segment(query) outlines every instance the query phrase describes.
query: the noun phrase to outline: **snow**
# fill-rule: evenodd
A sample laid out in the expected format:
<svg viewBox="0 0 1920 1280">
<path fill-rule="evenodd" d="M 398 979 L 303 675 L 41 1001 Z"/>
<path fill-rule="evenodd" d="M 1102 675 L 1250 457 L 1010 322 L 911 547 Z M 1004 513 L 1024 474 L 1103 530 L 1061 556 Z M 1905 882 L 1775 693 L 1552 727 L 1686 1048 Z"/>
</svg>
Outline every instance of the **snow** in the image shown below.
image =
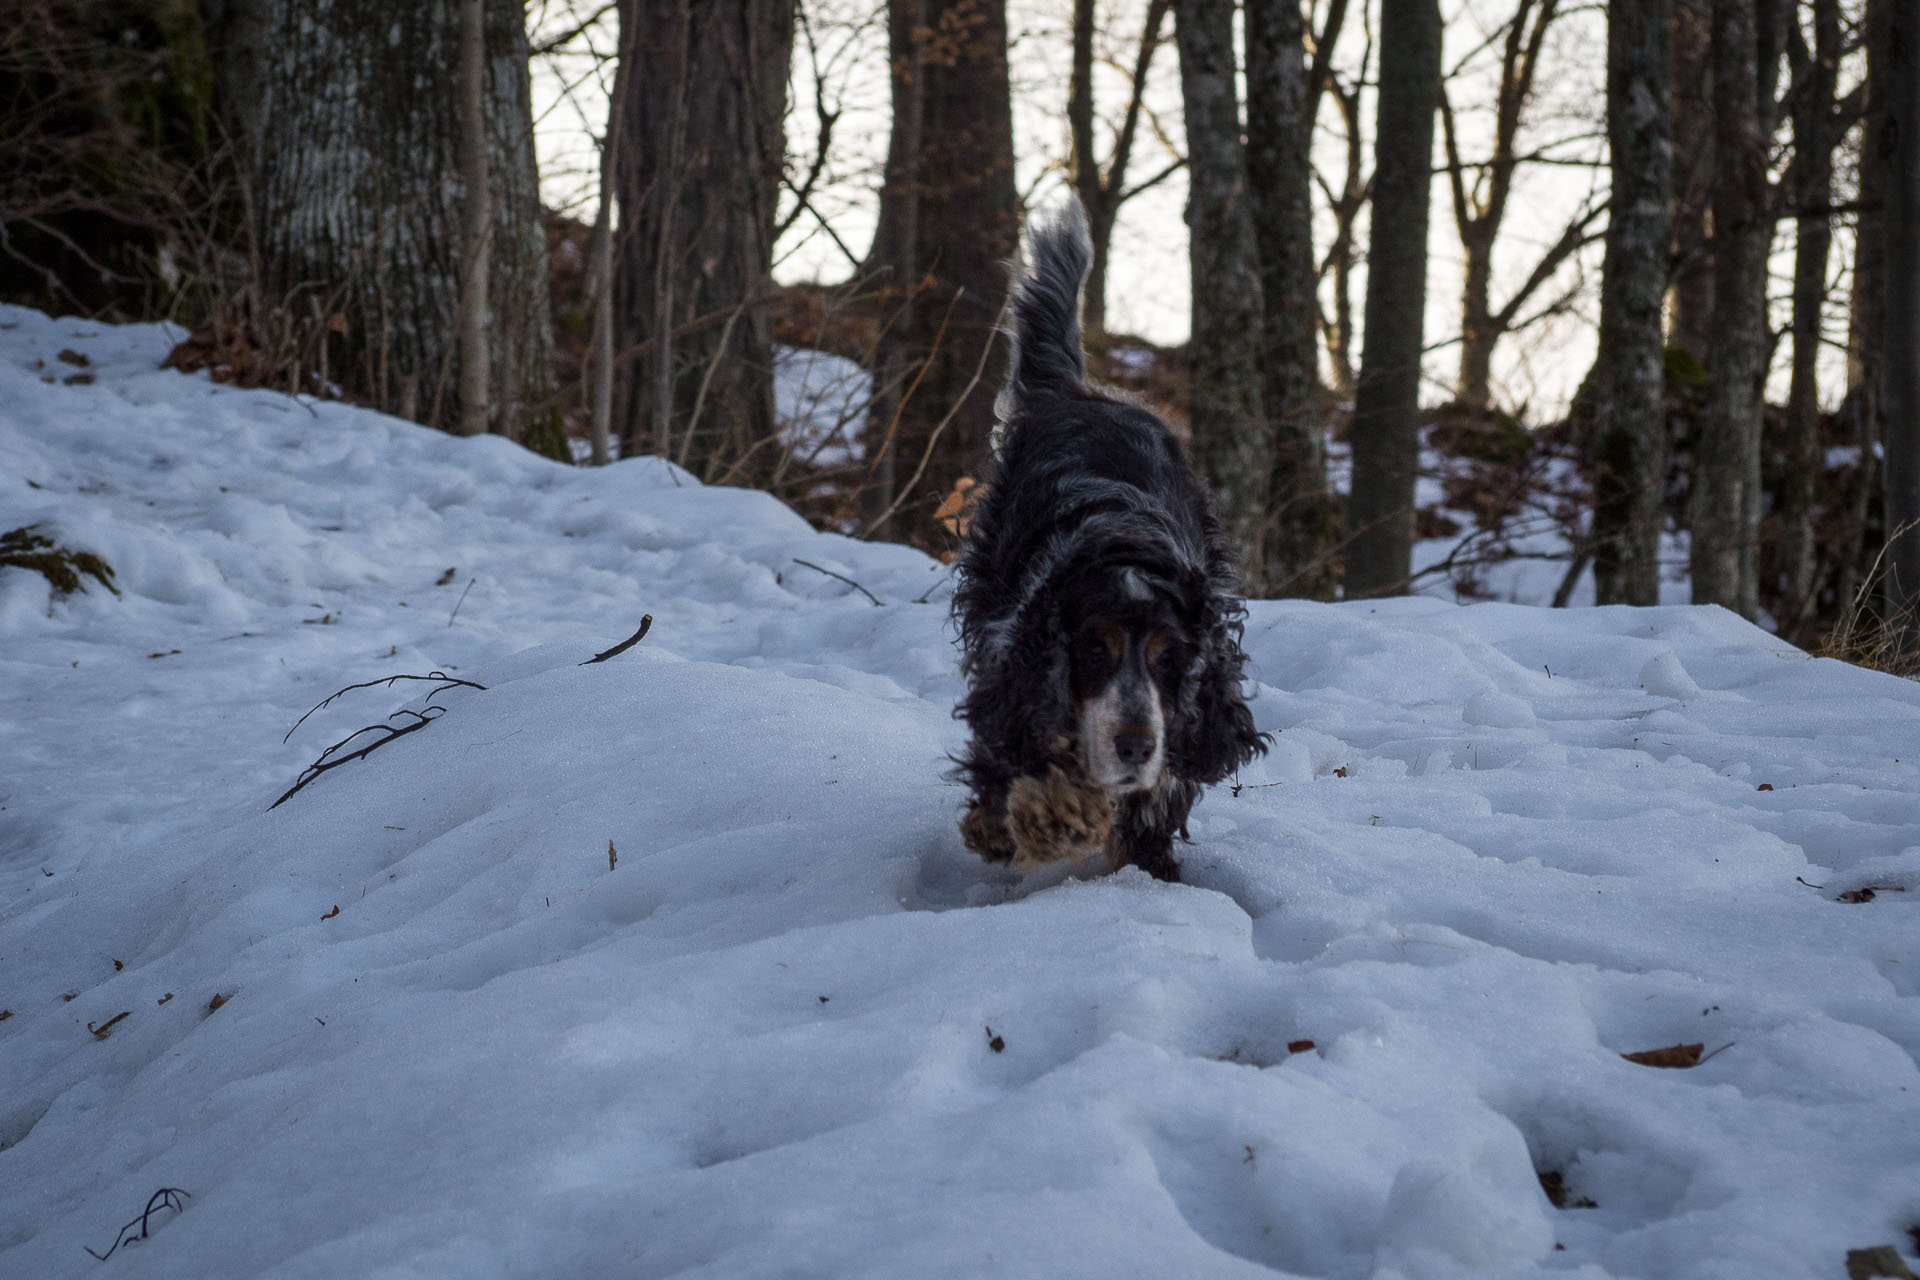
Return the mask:
<svg viewBox="0 0 1920 1280">
<path fill-rule="evenodd" d="M 773 380 L 783 441 L 795 458 L 814 466 L 833 467 L 859 461 L 863 456 L 859 436 L 871 395 L 872 378 L 852 360 L 825 352 L 778 346 L 774 347 Z"/>
<path fill-rule="evenodd" d="M 1920 1213 L 1920 686 L 1802 654 L 1717 608 L 1551 610 L 1434 600 L 1251 605 L 1254 709 L 1275 750 L 1196 810 L 1182 884 L 1053 873 L 1022 884 L 959 846 L 947 570 L 912 550 L 819 533 L 765 495 L 703 486 L 653 458 L 567 469 L 496 439 L 460 440 L 352 407 L 225 388 L 156 368 L 170 335 L 0 312 L 0 531 L 32 523 L 112 564 L 117 586 L 55 599 L 39 574 L 0 568 L 0 1009 L 0 1276 L 886 1276 L 1775 1277 L 1840 1275 L 1848 1249 L 1912 1244 Z M 439 718 L 268 807 L 328 745 L 404 706 Z M 437 670 L 487 687 L 358 689 L 280 739 L 305 710 L 345 684 Z M 104 1264 L 93 1261 L 162 1186 L 190 1194 Z M 1699 1042 L 1693 1069 L 1655 1069 L 1620 1055 Z M 585 666 L 647 615 L 652 631 L 619 657 Z M 1537 1173 L 1560 1174 L 1572 1208 L 1553 1208 Z"/>
</svg>

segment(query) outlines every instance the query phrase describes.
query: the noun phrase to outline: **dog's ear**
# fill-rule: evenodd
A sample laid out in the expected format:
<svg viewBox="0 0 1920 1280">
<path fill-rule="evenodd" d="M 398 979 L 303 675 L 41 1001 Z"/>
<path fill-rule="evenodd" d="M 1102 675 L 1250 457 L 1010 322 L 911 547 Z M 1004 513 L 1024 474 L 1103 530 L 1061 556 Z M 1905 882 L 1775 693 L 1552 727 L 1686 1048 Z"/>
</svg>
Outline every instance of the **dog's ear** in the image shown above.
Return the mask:
<svg viewBox="0 0 1920 1280">
<path fill-rule="evenodd" d="M 965 703 L 965 715 L 976 740 L 991 745 L 992 754 L 1016 775 L 1044 765 L 1056 736 L 1071 730 L 1067 658 L 1068 636 L 1058 606 L 1043 592 L 1015 619 L 999 661 L 976 682 Z"/>
<path fill-rule="evenodd" d="M 1198 671 L 1190 698 L 1183 699 L 1170 732 L 1170 747 L 1182 775 L 1198 782 L 1213 783 L 1226 778 L 1235 768 L 1267 750 L 1266 736 L 1258 732 L 1240 689 L 1246 657 L 1239 644 L 1239 620 L 1215 606 L 1204 629 Z"/>
</svg>

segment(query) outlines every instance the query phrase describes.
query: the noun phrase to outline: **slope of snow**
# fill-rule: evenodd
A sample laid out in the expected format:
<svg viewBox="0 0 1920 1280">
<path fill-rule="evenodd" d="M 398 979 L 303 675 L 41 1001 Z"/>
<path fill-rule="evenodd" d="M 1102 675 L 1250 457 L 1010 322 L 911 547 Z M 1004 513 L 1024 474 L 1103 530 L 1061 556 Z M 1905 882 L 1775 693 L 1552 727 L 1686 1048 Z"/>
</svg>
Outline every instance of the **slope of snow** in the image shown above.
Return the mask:
<svg viewBox="0 0 1920 1280">
<path fill-rule="evenodd" d="M 1847 1249 L 1897 1243 L 1920 1221 L 1920 687 L 1801 654 L 1718 609 L 1544 611 L 1506 605 L 1254 603 L 1247 636 L 1270 755 L 1196 810 L 1182 884 L 1051 874 L 1022 885 L 959 846 L 947 571 L 914 551 L 820 534 L 762 494 L 704 487 L 654 459 L 569 470 L 495 439 L 459 440 L 372 413 L 158 372 L 167 333 L 0 313 L 0 531 L 31 524 L 112 564 L 118 586 L 55 599 L 39 574 L 0 568 L 0 1276 L 82 1276 L 162 1186 L 189 1193 L 104 1265 L 144 1276 L 1469 1276 L 1768 1277 L 1840 1275 Z M 435 720 L 268 808 L 326 746 L 404 706 Z M 285 731 L 341 685 L 437 669 L 486 688 L 363 688 Z M 1697 1042 L 1708 1054 L 1692 1069 L 1656 1069 L 1620 1055 Z M 652 631 L 626 654 L 585 666 L 647 615 Z M 1571 1208 L 1550 1204 L 1538 1174 L 1559 1175 Z"/>
</svg>

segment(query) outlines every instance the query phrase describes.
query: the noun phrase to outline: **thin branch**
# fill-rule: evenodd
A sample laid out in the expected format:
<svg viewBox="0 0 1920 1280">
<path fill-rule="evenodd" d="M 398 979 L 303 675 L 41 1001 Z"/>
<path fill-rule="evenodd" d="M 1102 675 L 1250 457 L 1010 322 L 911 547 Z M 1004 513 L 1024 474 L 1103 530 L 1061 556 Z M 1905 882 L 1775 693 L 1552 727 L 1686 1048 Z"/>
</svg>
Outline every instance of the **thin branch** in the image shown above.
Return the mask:
<svg viewBox="0 0 1920 1280">
<path fill-rule="evenodd" d="M 86 1252 L 97 1260 L 104 1262 L 120 1247 L 144 1241 L 149 1237 L 150 1219 L 157 1210 L 167 1207 L 177 1213 L 185 1212 L 184 1200 L 191 1198 L 190 1194 L 179 1188 L 162 1187 L 151 1196 L 143 1212 L 121 1228 L 114 1242 L 105 1253 L 98 1253 L 83 1245 Z M 138 1227 L 138 1234 L 128 1234 Z"/>
<path fill-rule="evenodd" d="M 793 562 L 845 583 L 862 593 L 877 607 L 883 607 L 883 602 L 861 584 L 846 576 L 807 560 L 795 557 Z"/>
<path fill-rule="evenodd" d="M 470 681 L 455 678 L 437 670 L 427 675 L 398 674 L 383 678 L 349 685 L 337 691 L 302 715 L 283 738 L 283 745 L 308 717 L 352 691 L 380 686 L 391 687 L 395 681 L 410 680 L 430 682 L 441 688 L 461 686 L 483 690 L 487 687 Z"/>
<path fill-rule="evenodd" d="M 578 665 L 589 665 L 606 661 L 630 649 L 647 635 L 653 622 L 652 614 L 645 614 L 636 632 L 626 640 L 599 654 Z"/>
<path fill-rule="evenodd" d="M 529 51 L 529 57 L 541 57 L 551 54 L 580 37 L 618 7 L 618 0 L 609 0 L 588 16 L 562 32 L 531 47 Z"/>
<path fill-rule="evenodd" d="M 269 806 L 270 812 L 321 774 L 363 757 L 398 738 L 422 729 L 445 713 L 445 708 L 430 703 L 421 711 L 403 709 L 392 713 L 389 719 L 402 715 L 415 717 L 413 722 L 399 729 L 383 724 L 365 726 L 327 748 L 315 761 L 304 770 L 293 785 Z M 386 735 L 351 753 L 334 758 L 334 754 L 365 733 L 380 733 Z"/>
</svg>

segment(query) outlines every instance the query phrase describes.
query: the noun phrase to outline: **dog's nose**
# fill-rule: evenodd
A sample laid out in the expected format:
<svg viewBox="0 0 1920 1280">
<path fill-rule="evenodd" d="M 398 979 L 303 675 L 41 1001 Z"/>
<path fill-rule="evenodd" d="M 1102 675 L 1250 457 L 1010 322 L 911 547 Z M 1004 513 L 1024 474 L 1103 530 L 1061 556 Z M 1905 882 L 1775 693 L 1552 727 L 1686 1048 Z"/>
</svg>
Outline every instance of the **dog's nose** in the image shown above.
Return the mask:
<svg viewBox="0 0 1920 1280">
<path fill-rule="evenodd" d="M 1156 737 L 1151 731 L 1137 730 L 1127 730 L 1116 735 L 1114 742 L 1116 755 L 1123 764 L 1136 767 L 1146 764 L 1153 756 L 1156 746 Z"/>
</svg>

